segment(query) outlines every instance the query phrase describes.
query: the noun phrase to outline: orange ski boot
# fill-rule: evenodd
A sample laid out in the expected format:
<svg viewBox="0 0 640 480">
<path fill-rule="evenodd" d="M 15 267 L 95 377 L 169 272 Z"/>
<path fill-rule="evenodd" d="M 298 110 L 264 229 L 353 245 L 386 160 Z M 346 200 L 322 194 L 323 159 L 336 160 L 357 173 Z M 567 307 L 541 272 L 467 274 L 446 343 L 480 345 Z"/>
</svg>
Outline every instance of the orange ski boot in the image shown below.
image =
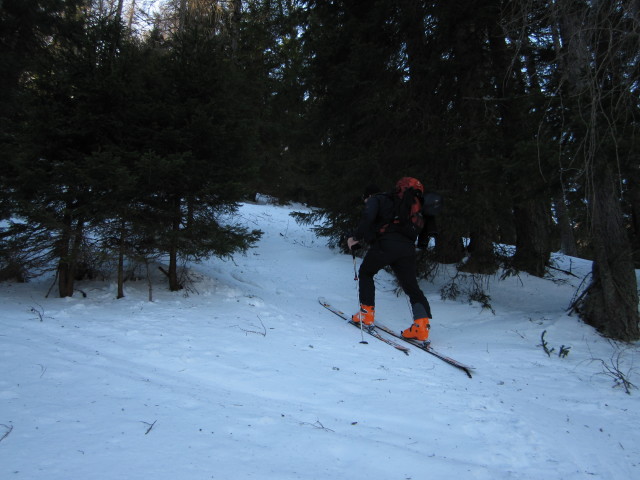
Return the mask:
<svg viewBox="0 0 640 480">
<path fill-rule="evenodd" d="M 401 334 L 404 338 L 410 339 L 414 339 L 422 342 L 426 342 L 429 336 L 430 328 L 429 317 L 414 320 L 414 323 L 407 329 L 402 331 Z"/>
<path fill-rule="evenodd" d="M 367 326 L 373 326 L 374 322 L 374 306 L 360 305 L 360 311 L 352 316 L 352 321 L 357 324 L 358 324 L 362 321 L 363 324 Z"/>
</svg>

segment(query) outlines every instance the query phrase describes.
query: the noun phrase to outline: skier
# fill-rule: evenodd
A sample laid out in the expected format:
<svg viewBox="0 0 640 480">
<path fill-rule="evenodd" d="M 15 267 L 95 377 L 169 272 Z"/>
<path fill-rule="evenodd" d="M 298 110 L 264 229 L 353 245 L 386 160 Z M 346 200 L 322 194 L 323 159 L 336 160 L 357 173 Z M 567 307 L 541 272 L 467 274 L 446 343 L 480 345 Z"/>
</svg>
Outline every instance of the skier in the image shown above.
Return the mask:
<svg viewBox="0 0 640 480">
<path fill-rule="evenodd" d="M 397 182 L 395 192 L 391 193 L 376 193 L 374 187 L 367 187 L 363 196 L 365 205 L 358 227 L 347 240 L 348 249 L 359 248 L 363 242 L 369 243 L 370 247 L 364 258 L 359 270 L 359 293 L 360 311 L 352 316 L 353 322 L 370 326 L 374 325 L 375 295 L 374 277 L 380 269 L 390 265 L 403 290 L 409 297 L 413 315 L 413 324 L 401 332 L 403 337 L 423 341 L 429 338 L 431 313 L 429 302 L 417 283 L 416 254 L 415 241 L 423 248 L 428 240 L 428 234 L 426 230 L 420 235 L 423 225 L 421 212 L 416 215 L 416 219 L 411 219 L 407 210 L 402 211 L 402 204 L 410 206 L 414 199 L 419 201 L 422 209 L 423 186 L 416 178 L 404 177 Z"/>
</svg>

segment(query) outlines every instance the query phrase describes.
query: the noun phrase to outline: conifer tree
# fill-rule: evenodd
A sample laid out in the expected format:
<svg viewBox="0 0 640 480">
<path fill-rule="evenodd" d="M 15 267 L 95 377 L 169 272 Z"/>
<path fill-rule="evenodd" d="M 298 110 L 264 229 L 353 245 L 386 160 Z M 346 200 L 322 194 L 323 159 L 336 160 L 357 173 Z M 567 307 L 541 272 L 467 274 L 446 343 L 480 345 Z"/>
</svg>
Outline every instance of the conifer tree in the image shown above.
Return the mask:
<svg viewBox="0 0 640 480">
<path fill-rule="evenodd" d="M 150 70 L 146 79 L 149 105 L 139 111 L 148 118 L 137 118 L 136 126 L 152 121 L 152 128 L 147 128 L 142 148 L 145 153 L 136 167 L 141 180 L 140 190 L 146 193 L 141 201 L 150 219 L 145 228 L 156 241 L 156 249 L 168 255 L 169 264 L 167 274 L 171 291 L 182 288 L 178 270 L 178 258 L 202 258 L 210 255 L 227 256 L 234 252 L 246 250 L 258 237 L 258 232 L 245 229 L 224 218 L 233 213 L 239 201 L 248 195 L 255 169 L 255 125 L 251 114 L 254 101 L 248 79 L 236 65 L 225 15 L 232 13 L 222 11 L 215 5 L 185 2 L 179 11 L 180 27 L 166 42 L 160 42 L 157 59 L 160 75 L 154 70 Z"/>
<path fill-rule="evenodd" d="M 168 255 L 170 289 L 179 289 L 178 257 L 200 258 L 211 255 L 225 256 L 249 248 L 259 234 L 237 225 L 230 217 L 245 194 L 253 169 L 253 124 L 247 111 L 251 101 L 246 81 L 229 60 L 228 37 L 223 40 L 210 33 L 218 27 L 196 22 L 169 43 L 152 34 L 146 46 L 125 35 L 119 16 L 105 15 L 99 10 L 79 9 L 64 12 L 64 26 L 52 37 L 34 79 L 23 86 L 28 115 L 22 123 L 19 148 L 11 163 L 12 170 L 5 183 L 10 187 L 11 213 L 50 233 L 50 242 L 39 247 L 51 250 L 56 260 L 60 296 L 72 296 L 77 269 L 91 237 L 119 256 L 119 293 L 121 297 L 124 256 Z"/>
<path fill-rule="evenodd" d="M 637 136 L 637 123 L 638 33 L 640 29 L 636 3 L 622 0 L 609 2 L 579 2 L 564 0 L 554 3 L 551 11 L 559 37 L 558 56 L 562 90 L 568 94 L 571 108 L 571 134 L 579 140 L 572 152 L 582 169 L 584 190 L 589 214 L 590 238 L 594 257 L 591 284 L 574 306 L 585 322 L 592 325 L 609 337 L 627 341 L 640 338 L 637 285 L 629 237 L 625 225 L 621 200 L 624 190 L 623 186 L 633 168 L 637 168 L 637 154 L 633 145 L 628 139 Z"/>
<path fill-rule="evenodd" d="M 102 163 L 92 161 L 92 155 L 109 145 L 108 133 L 110 129 L 111 89 L 108 84 L 110 57 L 107 47 L 117 26 L 86 15 L 85 10 L 69 1 L 60 17 L 58 27 L 48 42 L 46 51 L 33 69 L 31 79 L 21 86 L 24 92 L 23 103 L 28 114 L 22 123 L 19 150 L 11 160 L 12 173 L 9 179 L 12 193 L 13 214 L 43 228 L 51 233 L 53 254 L 57 260 L 58 283 L 60 297 L 73 295 L 75 276 L 87 230 L 99 214 L 101 198 L 108 187 L 109 172 Z"/>
</svg>

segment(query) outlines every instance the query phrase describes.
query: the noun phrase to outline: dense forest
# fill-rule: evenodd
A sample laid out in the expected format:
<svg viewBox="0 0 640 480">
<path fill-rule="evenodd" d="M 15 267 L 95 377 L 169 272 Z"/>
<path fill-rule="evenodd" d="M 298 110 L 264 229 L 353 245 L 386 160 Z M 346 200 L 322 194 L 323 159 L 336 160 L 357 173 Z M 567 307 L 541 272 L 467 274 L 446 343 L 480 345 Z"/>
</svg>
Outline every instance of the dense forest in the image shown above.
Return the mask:
<svg viewBox="0 0 640 480">
<path fill-rule="evenodd" d="M 120 297 L 133 268 L 160 257 L 168 259 L 167 278 L 171 290 L 183 288 L 180 264 L 211 256 L 225 257 L 252 247 L 260 236 L 260 229 L 248 230 L 233 219 L 238 203 L 262 192 L 284 201 L 303 201 L 317 209 L 299 220 L 313 223 L 335 246 L 357 218 L 363 187 L 373 184 L 389 190 L 400 176 L 415 176 L 446 199 L 433 250 L 420 257 L 423 264 L 457 264 L 462 275 L 529 274 L 544 277 L 554 251 L 593 260 L 592 274 L 572 305 L 582 319 L 609 337 L 622 340 L 640 339 L 636 272 L 640 262 L 640 149 L 638 143 L 640 104 L 640 4 L 635 0 L 226 0 L 0 0 L 0 279 L 26 280 L 55 269 L 59 296 L 72 296 L 76 280 L 103 270 L 117 274 Z"/>
</svg>

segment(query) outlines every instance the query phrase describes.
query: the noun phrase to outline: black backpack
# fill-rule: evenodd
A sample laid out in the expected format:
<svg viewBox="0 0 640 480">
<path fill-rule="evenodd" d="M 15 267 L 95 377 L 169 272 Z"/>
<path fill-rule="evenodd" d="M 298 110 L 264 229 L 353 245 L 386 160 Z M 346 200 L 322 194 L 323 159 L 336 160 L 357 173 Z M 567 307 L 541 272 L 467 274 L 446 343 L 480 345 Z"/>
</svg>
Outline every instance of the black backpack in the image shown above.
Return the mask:
<svg viewBox="0 0 640 480">
<path fill-rule="evenodd" d="M 423 205 L 422 200 L 422 192 L 410 187 L 400 194 L 392 193 L 380 194 L 385 196 L 393 205 L 392 209 L 387 214 L 381 221 L 377 231 L 380 235 L 388 232 L 397 232 L 410 239 L 415 241 L 424 226 L 425 222 L 422 212 Z"/>
<path fill-rule="evenodd" d="M 442 196 L 434 192 L 429 192 L 423 196 L 422 185 L 417 181 L 417 187 L 410 183 L 415 179 L 407 178 L 405 185 L 399 185 L 396 192 L 385 193 L 381 194 L 393 204 L 393 208 L 385 212 L 377 230 L 378 235 L 388 232 L 397 232 L 413 241 L 416 240 L 427 222 L 440 213 L 442 209 Z"/>
</svg>

